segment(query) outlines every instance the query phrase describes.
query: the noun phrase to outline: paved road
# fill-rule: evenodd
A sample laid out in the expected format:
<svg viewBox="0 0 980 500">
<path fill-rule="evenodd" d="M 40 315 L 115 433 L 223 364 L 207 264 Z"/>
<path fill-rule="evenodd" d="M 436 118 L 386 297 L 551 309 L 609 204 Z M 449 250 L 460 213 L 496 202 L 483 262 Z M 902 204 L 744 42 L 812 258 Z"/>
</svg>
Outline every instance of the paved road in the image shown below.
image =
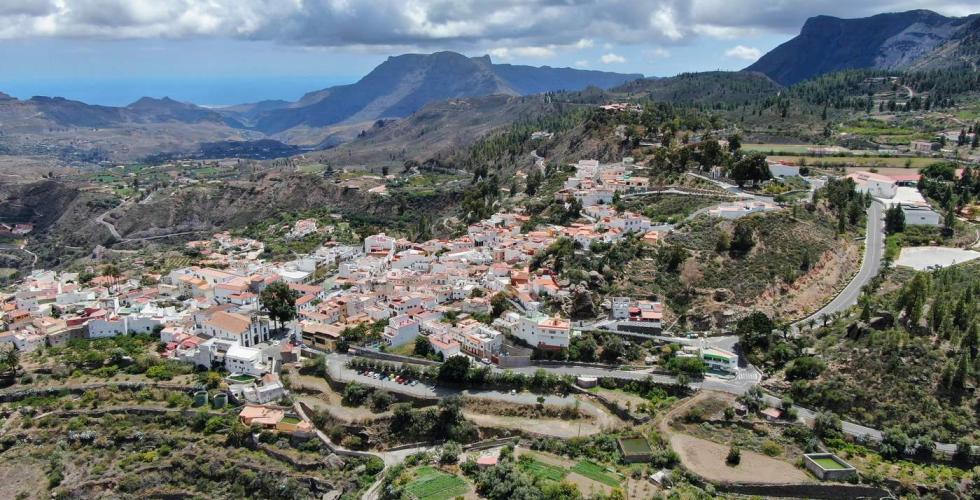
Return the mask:
<svg viewBox="0 0 980 500">
<path fill-rule="evenodd" d="M 118 240 L 122 239 L 121 235 L 116 228 L 113 223 L 106 221 L 105 218 L 111 214 L 114 210 L 122 208 L 128 202 L 123 202 L 123 204 L 108 210 L 95 218 L 96 222 L 104 226 L 108 229 L 112 236 Z"/>
<path fill-rule="evenodd" d="M 867 221 L 864 256 L 859 270 L 851 281 L 841 292 L 822 308 L 811 315 L 793 324 L 794 329 L 800 329 L 811 318 L 819 321 L 822 317 L 831 315 L 838 312 L 845 311 L 858 302 L 864 286 L 879 273 L 884 251 L 884 226 L 882 218 L 882 211 L 883 205 L 877 201 L 873 201 L 867 212 Z"/>
<path fill-rule="evenodd" d="M 360 375 L 344 366 L 354 356 L 338 353 L 331 353 L 326 355 L 330 376 L 342 381 L 354 381 L 373 387 L 420 397 L 447 397 L 455 395 L 469 396 L 520 404 L 536 404 L 538 395 L 526 392 L 512 393 L 492 390 L 482 391 L 461 390 L 423 385 L 407 386 L 384 382 Z M 670 384 L 676 383 L 676 378 L 668 375 L 652 374 L 645 371 L 626 371 L 595 367 L 569 366 L 531 366 L 511 370 L 520 373 L 530 374 L 541 368 L 553 374 L 580 376 L 615 377 L 642 380 L 648 377 L 659 383 Z M 742 366 L 735 378 L 706 377 L 703 381 L 688 384 L 693 390 L 712 390 L 738 395 L 743 394 L 762 381 L 763 375 L 757 368 L 740 359 Z M 664 340 L 692 345 L 698 344 L 736 352 L 737 336 L 710 337 L 705 339 L 691 339 L 660 336 Z M 842 421 L 842 431 L 849 436 L 881 441 L 882 431 L 851 422 Z M 574 398 L 570 396 L 547 395 L 545 403 L 551 405 L 574 405 Z M 812 422 L 818 412 L 794 405 L 800 418 Z M 955 451 L 955 444 L 936 442 L 936 450 L 951 456 Z M 780 407 L 781 399 L 767 394 L 763 397 L 769 406 Z"/>
</svg>

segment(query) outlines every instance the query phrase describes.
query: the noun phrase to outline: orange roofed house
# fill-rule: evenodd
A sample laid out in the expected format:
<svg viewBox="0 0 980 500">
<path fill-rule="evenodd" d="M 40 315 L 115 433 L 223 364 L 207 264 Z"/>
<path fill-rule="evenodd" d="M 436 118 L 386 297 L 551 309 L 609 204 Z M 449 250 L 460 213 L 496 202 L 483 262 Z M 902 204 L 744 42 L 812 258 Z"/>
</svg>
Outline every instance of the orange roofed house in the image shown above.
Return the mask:
<svg viewBox="0 0 980 500">
<path fill-rule="evenodd" d="M 250 347 L 269 340 L 269 322 L 263 318 L 224 311 L 220 311 L 213 314 L 204 324 L 204 329 L 206 333 L 217 339 L 232 341 L 244 347 Z"/>
<path fill-rule="evenodd" d="M 312 425 L 296 416 L 289 414 L 283 409 L 278 407 L 250 404 L 246 404 L 239 414 L 239 418 L 242 423 L 249 426 L 255 425 L 263 428 L 276 430 L 281 432 L 296 433 L 294 432 L 308 433 L 313 431 Z"/>
</svg>

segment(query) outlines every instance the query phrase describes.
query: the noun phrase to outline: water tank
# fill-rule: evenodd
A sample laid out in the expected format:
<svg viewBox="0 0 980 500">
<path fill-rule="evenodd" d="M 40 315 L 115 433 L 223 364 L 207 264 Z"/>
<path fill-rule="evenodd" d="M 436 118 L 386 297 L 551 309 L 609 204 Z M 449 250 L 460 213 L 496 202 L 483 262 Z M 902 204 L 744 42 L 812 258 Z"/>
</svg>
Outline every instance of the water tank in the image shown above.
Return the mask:
<svg viewBox="0 0 980 500">
<path fill-rule="evenodd" d="M 223 392 L 214 395 L 212 405 L 213 403 L 214 408 L 222 408 L 228 404 L 228 395 Z"/>
<path fill-rule="evenodd" d="M 208 392 L 204 390 L 201 390 L 194 393 L 194 406 L 198 407 L 206 405 L 208 401 Z"/>
</svg>

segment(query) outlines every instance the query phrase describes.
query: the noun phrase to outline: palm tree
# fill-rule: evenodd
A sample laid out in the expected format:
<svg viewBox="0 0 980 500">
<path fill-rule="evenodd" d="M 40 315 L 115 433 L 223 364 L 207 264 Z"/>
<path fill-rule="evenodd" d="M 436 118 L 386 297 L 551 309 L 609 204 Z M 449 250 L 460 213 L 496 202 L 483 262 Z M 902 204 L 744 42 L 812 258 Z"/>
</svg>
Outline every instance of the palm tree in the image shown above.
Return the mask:
<svg viewBox="0 0 980 500">
<path fill-rule="evenodd" d="M 102 276 L 106 277 L 111 278 L 109 290 L 113 289 L 116 284 L 117 280 L 121 275 L 119 268 L 113 264 L 108 264 L 103 268 L 102 272 Z"/>
</svg>

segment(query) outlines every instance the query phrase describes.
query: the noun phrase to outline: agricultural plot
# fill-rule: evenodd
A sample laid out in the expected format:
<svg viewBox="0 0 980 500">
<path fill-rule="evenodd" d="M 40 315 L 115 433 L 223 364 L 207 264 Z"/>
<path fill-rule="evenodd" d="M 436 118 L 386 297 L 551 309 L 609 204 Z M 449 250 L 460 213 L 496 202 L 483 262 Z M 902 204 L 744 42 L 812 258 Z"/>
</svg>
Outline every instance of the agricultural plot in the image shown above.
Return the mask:
<svg viewBox="0 0 980 500">
<path fill-rule="evenodd" d="M 528 456 L 525 456 L 529 458 L 522 457 L 519 463 L 520 469 L 538 479 L 542 479 L 560 482 L 567 475 L 567 471 L 563 468 L 555 465 L 544 463 Z"/>
<path fill-rule="evenodd" d="M 588 460 L 579 462 L 571 468 L 571 471 L 598 482 L 614 488 L 620 487 L 619 479 L 603 467 Z"/>
<path fill-rule="evenodd" d="M 422 467 L 417 470 L 415 479 L 406 487 L 406 491 L 414 498 L 421 500 L 448 500 L 467 493 L 469 488 L 465 481 L 456 476 L 448 474 L 431 467 Z"/>
<path fill-rule="evenodd" d="M 181 255 L 182 256 L 168 256 L 164 261 L 164 267 L 167 269 L 172 269 L 184 267 L 191 265 L 192 260 L 190 257 Z"/>
</svg>

